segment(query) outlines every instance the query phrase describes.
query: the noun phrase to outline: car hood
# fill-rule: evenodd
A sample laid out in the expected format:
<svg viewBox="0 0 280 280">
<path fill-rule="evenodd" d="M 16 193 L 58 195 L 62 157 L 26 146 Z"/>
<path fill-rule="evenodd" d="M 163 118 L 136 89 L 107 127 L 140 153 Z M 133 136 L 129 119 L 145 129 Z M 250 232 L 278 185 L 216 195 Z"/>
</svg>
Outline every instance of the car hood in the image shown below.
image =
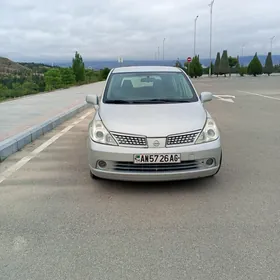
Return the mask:
<svg viewBox="0 0 280 280">
<path fill-rule="evenodd" d="M 99 108 L 99 115 L 107 129 L 111 131 L 129 134 L 143 135 L 149 137 L 164 137 L 171 134 L 174 134 L 202 129 L 206 120 L 207 113 L 200 102 L 194 102 L 190 103 L 162 104 L 128 104 L 102 104 Z"/>
</svg>

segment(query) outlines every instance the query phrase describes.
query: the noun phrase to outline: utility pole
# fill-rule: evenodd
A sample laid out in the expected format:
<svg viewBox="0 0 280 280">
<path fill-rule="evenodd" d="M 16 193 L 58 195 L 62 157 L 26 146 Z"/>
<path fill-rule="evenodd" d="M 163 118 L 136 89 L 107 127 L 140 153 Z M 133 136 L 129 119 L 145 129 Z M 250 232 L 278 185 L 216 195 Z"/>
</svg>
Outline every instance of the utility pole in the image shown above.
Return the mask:
<svg viewBox="0 0 280 280">
<path fill-rule="evenodd" d="M 211 72 L 212 68 L 211 70 L 212 58 L 212 20 L 213 8 L 214 0 L 212 0 L 210 4 L 209 3 L 210 11 L 210 59 L 209 72 L 209 76 L 210 78 L 212 73 Z"/>
<path fill-rule="evenodd" d="M 163 61 L 165 59 L 164 54 L 165 56 L 165 42 L 166 38 L 164 38 L 163 41 Z"/>
<path fill-rule="evenodd" d="M 196 28 L 197 20 L 199 16 L 197 15 L 194 21 L 194 58 L 196 55 Z"/>
<path fill-rule="evenodd" d="M 160 60 L 160 47 L 158 45 L 158 60 Z"/>
<path fill-rule="evenodd" d="M 243 44 L 242 47 L 242 58 L 244 55 L 244 50 L 245 44 Z"/>
<path fill-rule="evenodd" d="M 274 36 L 270 38 L 270 48 L 272 54 L 273 45 L 273 41 L 275 37 L 276 36 Z"/>
<path fill-rule="evenodd" d="M 244 50 L 245 44 L 243 44 L 242 47 L 242 56 L 241 56 L 243 60 L 244 53 Z M 243 66 L 243 63 L 242 64 Z"/>
</svg>

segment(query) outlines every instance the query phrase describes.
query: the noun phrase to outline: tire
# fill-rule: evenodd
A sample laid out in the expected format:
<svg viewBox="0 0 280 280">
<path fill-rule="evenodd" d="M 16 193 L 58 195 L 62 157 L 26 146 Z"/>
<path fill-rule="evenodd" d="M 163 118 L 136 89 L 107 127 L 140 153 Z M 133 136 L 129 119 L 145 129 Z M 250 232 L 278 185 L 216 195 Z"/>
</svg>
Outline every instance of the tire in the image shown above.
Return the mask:
<svg viewBox="0 0 280 280">
<path fill-rule="evenodd" d="M 100 178 L 96 176 L 90 171 L 90 175 L 93 180 L 99 180 Z"/>
</svg>

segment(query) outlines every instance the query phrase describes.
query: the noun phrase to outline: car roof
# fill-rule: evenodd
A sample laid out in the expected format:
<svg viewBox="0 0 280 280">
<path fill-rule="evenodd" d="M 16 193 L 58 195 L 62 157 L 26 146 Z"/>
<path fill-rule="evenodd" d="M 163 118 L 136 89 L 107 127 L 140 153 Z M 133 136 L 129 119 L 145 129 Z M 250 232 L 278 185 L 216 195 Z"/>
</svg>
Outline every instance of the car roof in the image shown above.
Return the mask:
<svg viewBox="0 0 280 280">
<path fill-rule="evenodd" d="M 166 66 L 130 66 L 126 67 L 122 67 L 114 68 L 112 72 L 113 73 L 120 73 L 145 72 L 181 72 L 181 70 L 180 69 L 176 67 Z"/>
</svg>

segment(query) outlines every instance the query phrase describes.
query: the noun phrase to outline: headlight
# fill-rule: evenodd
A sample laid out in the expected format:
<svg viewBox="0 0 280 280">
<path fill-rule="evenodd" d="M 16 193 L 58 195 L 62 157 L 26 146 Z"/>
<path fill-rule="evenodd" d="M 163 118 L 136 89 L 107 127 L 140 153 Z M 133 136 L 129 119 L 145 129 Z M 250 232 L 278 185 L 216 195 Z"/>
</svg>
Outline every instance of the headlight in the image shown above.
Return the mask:
<svg viewBox="0 0 280 280">
<path fill-rule="evenodd" d="M 207 118 L 205 126 L 204 126 L 203 130 L 196 141 L 196 144 L 199 144 L 214 141 L 219 138 L 219 131 L 213 119 L 209 118 Z"/>
<path fill-rule="evenodd" d="M 103 144 L 112 145 L 116 146 L 117 144 L 113 137 L 111 135 L 107 130 L 103 124 L 101 120 L 93 120 L 93 121 L 89 127 L 89 132 L 91 139 L 95 142 Z"/>
</svg>

